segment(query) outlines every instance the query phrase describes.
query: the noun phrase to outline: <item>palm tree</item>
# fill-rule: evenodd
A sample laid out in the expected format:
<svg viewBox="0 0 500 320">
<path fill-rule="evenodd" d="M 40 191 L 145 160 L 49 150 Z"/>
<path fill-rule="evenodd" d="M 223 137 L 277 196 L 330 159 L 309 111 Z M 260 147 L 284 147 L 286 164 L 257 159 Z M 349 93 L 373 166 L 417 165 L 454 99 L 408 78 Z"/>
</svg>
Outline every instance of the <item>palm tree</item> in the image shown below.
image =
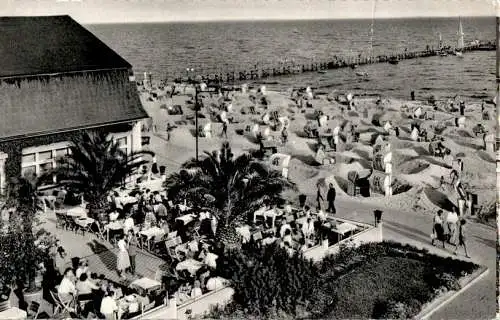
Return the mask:
<svg viewBox="0 0 500 320">
<path fill-rule="evenodd" d="M 66 185 L 77 192 L 83 193 L 85 199 L 89 204 L 89 215 L 102 221 L 107 221 L 106 212 L 109 207 L 107 199 L 108 193 L 115 188 L 124 184 L 126 178 L 137 172 L 147 161 L 140 158 L 147 154 L 154 155 L 154 153 L 147 151 L 134 152 L 129 155 L 119 148 L 119 144 L 110 139 L 105 131 L 88 132 L 90 131 L 82 131 L 71 139 L 70 152 L 67 156 L 59 160 L 59 165 L 51 172 L 44 176 L 47 177 L 57 176 L 59 185 Z"/>
<path fill-rule="evenodd" d="M 169 176 L 165 183 L 168 191 L 169 199 L 186 199 L 200 207 L 209 208 L 217 218 L 218 222 L 215 239 L 218 244 L 222 244 L 227 248 L 234 246 L 239 239 L 234 228 L 265 203 L 271 205 L 283 202 L 282 192 L 295 186 L 292 182 L 282 177 L 281 173 L 270 170 L 262 163 L 257 161 L 249 154 L 243 154 L 235 158 L 228 142 L 224 142 L 220 151 L 209 152 L 205 151 L 205 156 L 200 162 L 193 159 L 183 164 L 182 170 Z"/>
</svg>

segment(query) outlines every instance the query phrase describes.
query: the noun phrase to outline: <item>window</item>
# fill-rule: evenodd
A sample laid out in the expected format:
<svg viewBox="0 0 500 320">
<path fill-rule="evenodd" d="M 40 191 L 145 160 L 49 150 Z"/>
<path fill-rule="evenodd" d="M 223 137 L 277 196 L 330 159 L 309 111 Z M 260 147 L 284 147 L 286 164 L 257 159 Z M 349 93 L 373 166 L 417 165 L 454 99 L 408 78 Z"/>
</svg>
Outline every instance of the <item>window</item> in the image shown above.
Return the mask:
<svg viewBox="0 0 500 320">
<path fill-rule="evenodd" d="M 23 150 L 21 170 L 23 176 L 30 176 L 34 175 L 39 176 L 57 167 L 57 160 L 69 153 L 69 143 L 63 142 L 49 145 L 27 148 Z M 54 181 L 55 183 L 55 176 Z"/>
</svg>

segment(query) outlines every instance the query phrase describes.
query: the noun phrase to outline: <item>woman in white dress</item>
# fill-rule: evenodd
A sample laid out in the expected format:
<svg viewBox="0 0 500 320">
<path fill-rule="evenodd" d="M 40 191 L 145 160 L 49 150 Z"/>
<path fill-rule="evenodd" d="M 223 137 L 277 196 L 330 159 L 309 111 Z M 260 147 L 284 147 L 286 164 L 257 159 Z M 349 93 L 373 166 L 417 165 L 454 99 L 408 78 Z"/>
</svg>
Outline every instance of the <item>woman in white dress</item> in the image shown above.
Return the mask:
<svg viewBox="0 0 500 320">
<path fill-rule="evenodd" d="M 125 278 L 124 271 L 130 267 L 130 261 L 127 248 L 127 244 L 125 240 L 125 239 L 124 235 L 120 236 L 120 240 L 118 242 L 118 246 L 119 250 L 117 258 L 117 269 L 119 276 Z"/>
</svg>

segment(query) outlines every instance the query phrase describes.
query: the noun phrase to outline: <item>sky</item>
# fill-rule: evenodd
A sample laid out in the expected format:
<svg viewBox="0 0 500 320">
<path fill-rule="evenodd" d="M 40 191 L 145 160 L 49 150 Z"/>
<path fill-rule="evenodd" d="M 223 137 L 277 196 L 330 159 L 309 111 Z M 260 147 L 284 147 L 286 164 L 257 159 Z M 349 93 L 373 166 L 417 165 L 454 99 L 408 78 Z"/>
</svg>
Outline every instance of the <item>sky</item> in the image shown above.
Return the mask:
<svg viewBox="0 0 500 320">
<path fill-rule="evenodd" d="M 485 16 L 495 16 L 494 2 L 499 0 L 0 0 L 0 16 L 37 15 L 52 15 L 69 14 L 80 23 L 86 24 L 101 23 L 190 21 L 246 20 L 345 19 L 362 18 L 372 18 L 372 13 L 377 18 L 430 17 Z"/>
</svg>

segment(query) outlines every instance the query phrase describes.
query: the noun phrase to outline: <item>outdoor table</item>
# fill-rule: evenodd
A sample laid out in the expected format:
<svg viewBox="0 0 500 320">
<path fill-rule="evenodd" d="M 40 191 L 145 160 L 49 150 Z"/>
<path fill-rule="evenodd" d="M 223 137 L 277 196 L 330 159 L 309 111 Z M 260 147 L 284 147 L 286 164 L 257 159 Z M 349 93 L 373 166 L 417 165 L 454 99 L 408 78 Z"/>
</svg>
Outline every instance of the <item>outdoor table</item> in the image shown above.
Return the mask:
<svg viewBox="0 0 500 320">
<path fill-rule="evenodd" d="M 96 221 L 92 218 L 84 217 L 86 218 L 77 218 L 75 219 L 75 223 L 80 226 L 85 228 L 86 227 L 89 225 L 90 225 Z"/>
<path fill-rule="evenodd" d="M 196 240 L 194 240 L 187 243 L 184 243 L 177 246 L 175 248 L 176 253 L 179 251 L 184 253 L 187 255 L 189 251 L 196 252 L 198 252 L 198 241 Z"/>
<path fill-rule="evenodd" d="M 236 232 L 242 236 L 243 238 L 243 243 L 249 242 L 251 237 L 250 226 L 246 225 L 239 227 L 236 228 Z"/>
<path fill-rule="evenodd" d="M 146 237 L 148 250 L 150 250 L 150 240 L 154 237 L 162 237 L 166 234 L 165 233 L 164 229 L 157 227 L 151 227 L 151 228 L 144 230 L 140 231 L 140 233 L 141 235 Z"/>
<path fill-rule="evenodd" d="M 178 221 L 182 221 L 184 225 L 186 225 L 193 221 L 195 219 L 196 215 L 192 214 L 187 214 L 180 217 L 178 217 L 174 220 Z"/>
<path fill-rule="evenodd" d="M 336 227 L 332 228 L 333 231 L 341 235 L 342 238 L 347 232 L 353 231 L 357 229 L 357 225 L 356 227 L 355 225 L 346 222 L 336 225 Z"/>
<path fill-rule="evenodd" d="M 264 212 L 265 212 L 269 209 L 266 207 L 262 207 L 260 208 L 256 211 L 254 213 L 254 218 L 253 222 L 256 223 L 256 220 L 257 216 L 264 216 Z"/>
<path fill-rule="evenodd" d="M 16 307 L 11 307 L 13 308 L 10 308 L 1 312 L 0 313 L 0 319 L 18 320 L 22 320 L 27 319 L 27 312 Z"/>
<path fill-rule="evenodd" d="M 87 212 L 86 209 L 80 206 L 79 206 L 72 208 L 67 210 L 66 216 L 76 217 L 85 217 L 87 216 Z"/>
<path fill-rule="evenodd" d="M 302 225 L 306 223 L 308 218 L 310 217 L 304 216 L 306 217 L 302 217 L 295 220 L 296 223 L 300 225 Z"/>
<path fill-rule="evenodd" d="M 158 281 L 145 277 L 133 281 L 130 285 L 130 287 L 142 290 L 149 292 L 157 290 L 161 288 L 161 283 Z"/>
<path fill-rule="evenodd" d="M 191 210 L 191 207 L 181 204 L 178 204 L 177 206 L 179 210 L 183 212 L 186 211 Z"/>
<path fill-rule="evenodd" d="M 176 269 L 177 271 L 186 270 L 192 275 L 195 275 L 198 270 L 203 266 L 203 263 L 199 261 L 192 259 L 187 259 L 177 264 Z"/>
<path fill-rule="evenodd" d="M 276 227 L 275 226 L 275 221 L 277 216 L 281 216 L 283 213 L 282 211 L 276 208 L 275 208 L 268 210 L 263 213 L 265 214 L 263 214 L 265 218 L 272 218 L 272 228 Z"/>
<path fill-rule="evenodd" d="M 133 294 L 124 297 L 118 300 L 118 319 L 121 319 L 124 314 L 137 312 L 141 310 L 141 304 L 139 300 L 138 302 L 137 295 L 138 294 Z M 130 311 L 130 307 L 134 305 L 135 303 L 136 310 L 134 310 Z"/>
<path fill-rule="evenodd" d="M 279 238 L 273 237 L 268 237 L 264 239 L 263 238 L 262 243 L 264 245 L 268 245 L 273 243 Z"/>
<path fill-rule="evenodd" d="M 49 203 L 49 207 L 52 209 L 56 208 L 55 207 L 55 204 L 57 199 L 56 196 L 51 195 L 47 195 L 42 197 L 41 198 L 43 203 L 44 211 L 45 213 L 46 211 L 47 206 L 47 202 Z"/>
<path fill-rule="evenodd" d="M 108 223 L 110 224 L 105 225 L 105 228 L 107 232 L 107 241 L 109 241 L 109 232 L 110 230 L 114 230 L 114 231 L 123 229 L 124 225 L 122 221 L 115 221 L 113 222 Z"/>
<path fill-rule="evenodd" d="M 120 202 L 123 205 L 125 205 L 133 203 L 137 203 L 138 201 L 139 200 L 135 197 L 130 196 L 126 195 L 127 196 L 116 197 L 116 200 Z"/>
</svg>

